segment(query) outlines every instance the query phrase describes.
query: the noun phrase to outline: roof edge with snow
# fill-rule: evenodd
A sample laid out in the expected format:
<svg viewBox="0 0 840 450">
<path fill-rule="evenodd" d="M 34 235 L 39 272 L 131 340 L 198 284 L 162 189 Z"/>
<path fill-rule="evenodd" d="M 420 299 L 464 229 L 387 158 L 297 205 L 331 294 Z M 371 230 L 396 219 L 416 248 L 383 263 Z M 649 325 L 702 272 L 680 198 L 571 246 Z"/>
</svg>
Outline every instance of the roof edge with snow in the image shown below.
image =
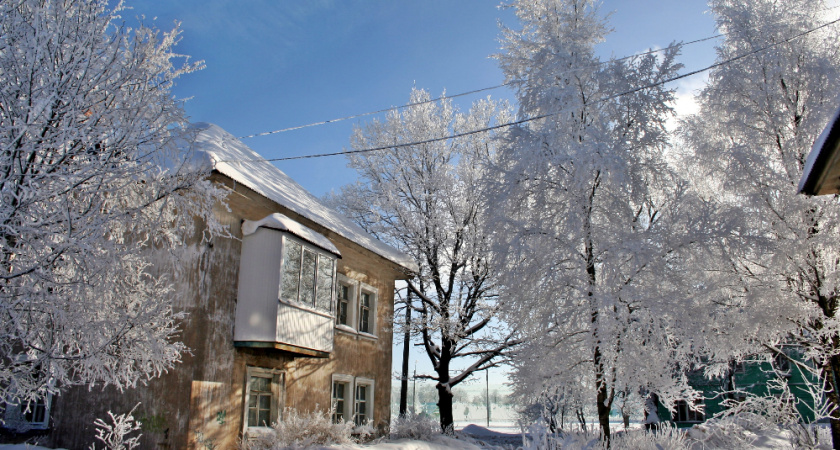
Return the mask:
<svg viewBox="0 0 840 450">
<path fill-rule="evenodd" d="M 409 272 L 415 272 L 419 270 L 417 263 L 408 255 L 373 237 L 349 219 L 323 204 L 320 200 L 293 180 L 287 175 L 238 139 L 217 125 L 205 123 L 196 123 L 191 127 L 198 131 L 195 143 L 196 151 L 207 156 L 207 163 L 211 164 L 214 170 L 251 189 L 266 198 L 399 266 Z"/>
</svg>

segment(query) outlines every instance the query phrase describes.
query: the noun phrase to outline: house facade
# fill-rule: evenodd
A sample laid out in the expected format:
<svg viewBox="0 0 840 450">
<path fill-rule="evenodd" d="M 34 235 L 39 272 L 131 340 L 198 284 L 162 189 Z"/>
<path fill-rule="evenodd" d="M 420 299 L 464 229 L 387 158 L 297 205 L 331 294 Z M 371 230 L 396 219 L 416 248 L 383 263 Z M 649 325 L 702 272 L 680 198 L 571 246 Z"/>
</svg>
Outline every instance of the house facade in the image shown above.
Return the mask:
<svg viewBox="0 0 840 450">
<path fill-rule="evenodd" d="M 154 269 L 172 277 L 176 310 L 188 313 L 180 326 L 183 341 L 190 350 L 174 368 L 145 384 L 121 392 L 110 387 L 74 388 L 46 401 L 39 413 L 24 418 L 49 446 L 85 449 L 94 439 L 93 420 L 134 410 L 134 417 L 142 422 L 142 449 L 235 448 L 239 440 L 281 419 L 287 407 L 302 412 L 335 408 L 333 419 L 372 424 L 380 432 L 386 429 L 390 420 L 392 321 L 395 280 L 406 278 L 416 267 L 408 256 L 380 242 L 332 210 L 230 134 L 215 125 L 199 124 L 198 149 L 208 164 L 213 164 L 212 180 L 228 188 L 228 207 L 218 206 L 215 213 L 234 238 L 201 239 L 202 230 L 198 225 L 186 259 L 174 263 L 163 257 Z"/>
</svg>

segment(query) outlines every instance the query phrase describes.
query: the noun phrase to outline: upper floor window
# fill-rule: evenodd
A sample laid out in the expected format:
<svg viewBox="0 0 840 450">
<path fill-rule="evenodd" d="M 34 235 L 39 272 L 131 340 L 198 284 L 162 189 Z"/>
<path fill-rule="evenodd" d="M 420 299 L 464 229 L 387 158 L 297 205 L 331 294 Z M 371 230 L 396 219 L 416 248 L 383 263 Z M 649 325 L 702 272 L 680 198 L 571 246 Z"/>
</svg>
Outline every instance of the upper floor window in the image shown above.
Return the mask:
<svg viewBox="0 0 840 450">
<path fill-rule="evenodd" d="M 355 331 L 371 335 L 376 335 L 376 306 L 377 296 L 375 288 L 371 286 L 353 279 L 341 274 L 337 274 L 337 302 L 335 318 L 336 325 L 345 331 Z"/>
<path fill-rule="evenodd" d="M 352 294 L 354 291 L 352 286 L 346 282 L 340 281 L 338 287 L 337 304 L 336 319 L 336 323 L 340 325 L 349 325 L 350 323 L 351 304 Z"/>
<path fill-rule="evenodd" d="M 362 292 L 360 296 L 360 306 L 359 308 L 360 312 L 359 325 L 358 330 L 362 332 L 369 333 L 371 332 L 371 310 L 373 293 L 368 292 Z"/>
<path fill-rule="evenodd" d="M 332 298 L 335 275 L 335 258 L 331 255 L 317 250 L 285 236 L 283 240 L 283 265 L 280 285 L 280 298 L 286 301 L 291 301 L 326 311 L 332 311 Z"/>
</svg>

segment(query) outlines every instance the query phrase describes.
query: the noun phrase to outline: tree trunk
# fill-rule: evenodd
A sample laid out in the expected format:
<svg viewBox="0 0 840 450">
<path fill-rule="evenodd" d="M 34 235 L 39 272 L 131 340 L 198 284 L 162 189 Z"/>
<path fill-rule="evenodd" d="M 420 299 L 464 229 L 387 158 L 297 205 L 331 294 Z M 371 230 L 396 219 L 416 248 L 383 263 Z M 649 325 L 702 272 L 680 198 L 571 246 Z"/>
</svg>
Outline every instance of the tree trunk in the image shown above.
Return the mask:
<svg viewBox="0 0 840 450">
<path fill-rule="evenodd" d="M 445 385 L 438 383 L 437 386 L 439 400 L 438 404 L 440 416 L 441 429 L 443 433 L 449 435 L 453 434 L 454 430 L 453 403 L 453 396 L 451 390 Z"/>
<path fill-rule="evenodd" d="M 402 370 L 401 376 L 400 395 L 399 413 L 400 417 L 405 417 L 407 412 L 407 401 L 408 379 L 410 345 L 411 301 L 411 290 L 407 294 L 407 300 L 405 322 L 405 329 L 403 349 Z"/>
<path fill-rule="evenodd" d="M 829 385 L 826 394 L 829 400 L 835 408 L 830 417 L 830 427 L 832 439 L 832 448 L 836 449 L 840 449 L 840 412 L 836 408 L 840 407 L 840 396 L 838 396 L 838 387 L 837 370 L 840 369 L 840 357 L 834 355 L 823 368 L 823 371 L 826 381 Z"/>
<path fill-rule="evenodd" d="M 604 442 L 608 448 L 610 445 L 610 421 L 609 423 L 610 410 L 607 386 L 605 382 L 601 381 L 597 394 L 597 408 L 598 418 L 602 433 Z"/>
</svg>

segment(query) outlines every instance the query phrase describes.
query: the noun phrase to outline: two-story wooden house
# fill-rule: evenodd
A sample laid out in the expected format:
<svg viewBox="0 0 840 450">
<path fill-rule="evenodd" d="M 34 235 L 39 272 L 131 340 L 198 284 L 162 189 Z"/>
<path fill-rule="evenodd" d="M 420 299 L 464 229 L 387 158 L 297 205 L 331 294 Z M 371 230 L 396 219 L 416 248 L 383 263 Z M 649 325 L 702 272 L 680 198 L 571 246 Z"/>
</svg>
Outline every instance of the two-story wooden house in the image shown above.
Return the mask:
<svg viewBox="0 0 840 450">
<path fill-rule="evenodd" d="M 214 166 L 211 179 L 229 188 L 228 208 L 220 206 L 216 214 L 235 236 L 202 243 L 198 226 L 188 259 L 174 264 L 163 260 L 155 269 L 172 275 L 176 308 L 189 314 L 181 325 L 183 342 L 191 349 L 180 365 L 145 385 L 120 392 L 111 388 L 74 388 L 46 401 L 27 417 L 34 429 L 41 428 L 49 444 L 67 448 L 83 448 L 94 440 L 93 419 L 107 417 L 107 411 L 126 413 L 139 403 L 134 414 L 143 424 L 142 448 L 233 448 L 246 431 L 255 432 L 282 417 L 285 407 L 305 411 L 337 407 L 333 418 L 363 422 L 369 420 L 381 431 L 390 421 L 390 405 L 393 301 L 395 280 L 404 278 L 417 266 L 408 256 L 380 242 L 331 209 L 237 139 L 215 125 L 198 124 L 197 150 Z"/>
</svg>

